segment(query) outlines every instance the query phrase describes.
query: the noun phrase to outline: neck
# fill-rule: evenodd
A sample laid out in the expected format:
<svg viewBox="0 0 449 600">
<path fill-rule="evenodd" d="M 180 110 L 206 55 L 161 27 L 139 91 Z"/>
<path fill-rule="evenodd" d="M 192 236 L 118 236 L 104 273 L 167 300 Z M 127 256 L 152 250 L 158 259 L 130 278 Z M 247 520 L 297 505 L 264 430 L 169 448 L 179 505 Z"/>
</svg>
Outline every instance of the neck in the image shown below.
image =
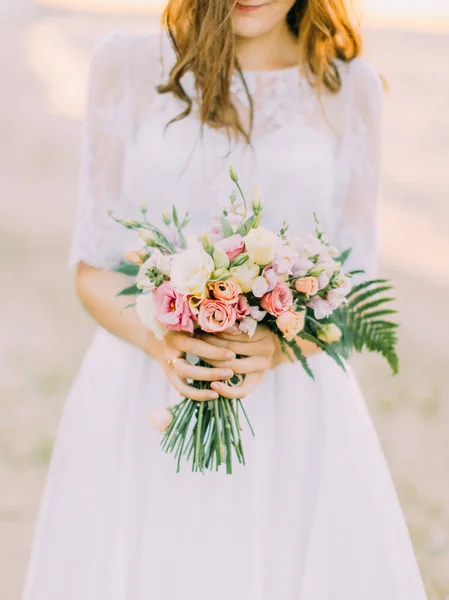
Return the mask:
<svg viewBox="0 0 449 600">
<path fill-rule="evenodd" d="M 294 66 L 298 64 L 299 56 L 297 40 L 288 28 L 287 23 L 283 22 L 276 28 L 263 35 L 255 37 L 236 37 L 236 51 L 237 57 L 240 67 L 244 70 L 273 70 L 286 68 Z"/>
</svg>

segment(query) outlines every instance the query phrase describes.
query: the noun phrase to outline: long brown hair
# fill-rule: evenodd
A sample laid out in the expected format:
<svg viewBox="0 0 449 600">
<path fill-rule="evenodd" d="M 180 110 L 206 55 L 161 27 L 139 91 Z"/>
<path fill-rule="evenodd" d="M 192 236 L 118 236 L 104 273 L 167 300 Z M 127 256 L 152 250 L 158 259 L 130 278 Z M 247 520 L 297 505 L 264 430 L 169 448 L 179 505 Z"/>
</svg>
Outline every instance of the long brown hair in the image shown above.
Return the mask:
<svg viewBox="0 0 449 600">
<path fill-rule="evenodd" d="M 190 114 L 193 102 L 182 86 L 181 79 L 189 70 L 193 73 L 199 101 L 199 114 L 202 125 L 206 124 L 214 128 L 223 128 L 240 135 L 250 144 L 251 126 L 249 131 L 244 128 L 232 100 L 230 88 L 232 74 L 237 69 L 246 87 L 243 75 L 235 55 L 235 37 L 232 29 L 231 16 L 237 0 L 169 0 L 163 15 L 163 20 L 177 57 L 167 81 L 158 87 L 159 93 L 171 93 L 185 103 L 185 110 L 173 120 L 180 120 Z M 288 27 L 298 39 L 298 63 L 312 84 L 318 88 L 319 93 L 326 89 L 333 93 L 337 93 L 342 85 L 336 59 L 349 62 L 361 53 L 361 38 L 357 27 L 344 0 L 297 0 L 287 16 Z M 250 94 L 247 89 L 248 98 L 252 107 Z"/>
</svg>

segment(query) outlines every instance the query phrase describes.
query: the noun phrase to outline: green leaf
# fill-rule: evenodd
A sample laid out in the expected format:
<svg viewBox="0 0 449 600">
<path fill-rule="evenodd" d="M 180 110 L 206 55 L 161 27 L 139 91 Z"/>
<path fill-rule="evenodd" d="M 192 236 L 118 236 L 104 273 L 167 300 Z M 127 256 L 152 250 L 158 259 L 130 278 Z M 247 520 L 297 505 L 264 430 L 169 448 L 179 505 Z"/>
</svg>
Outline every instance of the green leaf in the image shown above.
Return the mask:
<svg viewBox="0 0 449 600">
<path fill-rule="evenodd" d="M 177 229 L 179 226 L 179 221 L 177 211 L 175 205 L 173 205 L 172 208 L 172 219 L 175 226 Z"/>
<path fill-rule="evenodd" d="M 307 374 L 314 380 L 314 375 L 305 356 L 302 351 L 302 350 L 295 340 L 287 341 L 286 339 L 285 342 L 292 350 L 296 358 L 302 365 Z"/>
<path fill-rule="evenodd" d="M 134 277 L 138 275 L 140 267 L 139 266 L 132 263 L 121 263 L 114 271 L 132 277 Z"/>
<path fill-rule="evenodd" d="M 253 215 L 247 219 L 240 224 L 237 230 L 237 233 L 243 236 L 246 236 L 252 228 L 255 222 L 257 216 Z"/>
<path fill-rule="evenodd" d="M 352 251 L 352 248 L 347 248 L 349 249 L 344 250 L 340 255 L 335 258 L 335 260 L 343 265 L 344 265 L 350 255 Z"/>
<path fill-rule="evenodd" d="M 126 288 L 125 288 L 118 293 L 117 292 L 117 297 L 124 296 L 129 296 L 138 295 L 142 292 L 141 291 L 136 285 L 133 285 Z"/>
<path fill-rule="evenodd" d="M 221 216 L 220 218 L 223 234 L 225 238 L 232 236 L 234 233 L 232 227 L 224 216 Z"/>
</svg>

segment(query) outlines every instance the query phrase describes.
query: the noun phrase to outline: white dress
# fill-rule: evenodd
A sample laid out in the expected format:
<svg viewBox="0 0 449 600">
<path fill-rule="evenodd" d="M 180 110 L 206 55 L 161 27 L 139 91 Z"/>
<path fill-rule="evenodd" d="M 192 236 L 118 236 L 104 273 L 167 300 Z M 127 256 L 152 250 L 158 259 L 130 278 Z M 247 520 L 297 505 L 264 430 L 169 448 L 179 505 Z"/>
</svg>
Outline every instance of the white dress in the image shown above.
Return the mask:
<svg viewBox="0 0 449 600">
<path fill-rule="evenodd" d="M 425 600 L 425 594 L 402 513 L 380 445 L 353 374 L 346 374 L 324 354 L 310 359 L 316 378 L 313 382 L 298 364 L 285 365 L 268 373 L 264 381 L 244 402 L 257 437 L 245 431 L 247 467 L 235 466 L 233 477 L 220 473 L 194 474 L 186 467 L 176 475 L 174 458 L 159 451 L 160 436 L 147 421 L 150 410 L 179 400 L 159 367 L 140 350 L 99 329 L 86 356 L 64 410 L 39 519 L 23 600 Z M 201 231 L 232 190 L 227 169 L 231 161 L 248 192 L 256 181 L 263 192 L 266 225 L 276 230 L 287 219 L 294 234 L 311 234 L 315 210 L 332 243 L 353 248 L 353 265 L 375 271 L 376 230 L 382 90 L 378 76 L 363 59 L 339 65 L 343 84 L 338 95 L 324 94 L 324 114 L 316 94 L 296 68 L 269 72 L 244 72 L 255 106 L 253 148 L 230 142 L 225 133 L 205 127 L 202 138 L 195 110 L 189 117 L 166 128 L 167 123 L 184 108 L 172 97 L 154 92 L 173 60 L 162 37 L 112 34 L 97 48 L 92 62 L 83 151 L 81 192 L 72 259 L 108 269 L 118 263 L 135 238 L 107 217 L 108 208 L 125 218 L 133 218 L 142 202 L 148 205 L 150 219 L 156 220 L 167 205 L 189 210 L 196 230 Z M 238 76 L 233 81 L 234 100 L 243 111 L 249 106 Z M 188 74 L 184 79 L 185 90 L 194 95 L 193 81 Z"/>
</svg>

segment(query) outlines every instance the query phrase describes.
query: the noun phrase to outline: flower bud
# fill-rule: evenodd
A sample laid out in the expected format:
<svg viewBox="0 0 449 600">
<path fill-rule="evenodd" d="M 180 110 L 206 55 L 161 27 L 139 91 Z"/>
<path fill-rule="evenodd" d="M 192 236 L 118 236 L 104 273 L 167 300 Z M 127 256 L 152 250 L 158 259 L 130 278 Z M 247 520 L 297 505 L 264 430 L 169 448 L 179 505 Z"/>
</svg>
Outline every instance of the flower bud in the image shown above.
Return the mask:
<svg viewBox="0 0 449 600">
<path fill-rule="evenodd" d="M 208 234 L 204 234 L 202 237 L 202 242 L 205 252 L 211 256 L 213 256 L 214 252 L 214 246 Z"/>
<path fill-rule="evenodd" d="M 232 265 L 233 269 L 234 267 L 238 267 L 244 264 L 245 263 L 249 260 L 249 256 L 247 253 L 243 253 L 239 255 L 233 260 L 231 267 Z"/>
<path fill-rule="evenodd" d="M 317 337 L 322 341 L 329 344 L 339 341 L 341 339 L 342 333 L 339 327 L 332 323 L 327 323 L 329 324 L 324 324 L 318 332 Z"/>
<path fill-rule="evenodd" d="M 213 250 L 212 257 L 214 261 L 215 270 L 226 269 L 230 266 L 230 261 L 226 253 L 219 249 L 220 248 L 216 248 L 214 249 Z"/>
<path fill-rule="evenodd" d="M 164 211 L 162 214 L 163 221 L 166 226 L 169 226 L 171 223 L 171 216 L 169 212 L 168 211 Z"/>
<path fill-rule="evenodd" d="M 233 182 L 236 183 L 238 182 L 238 176 L 234 169 L 232 165 L 230 165 L 229 170 L 230 177 Z"/>
<path fill-rule="evenodd" d="M 261 195 L 259 187 L 256 184 L 253 189 L 252 202 L 252 208 L 254 213 L 257 214 L 262 210 L 263 204 Z"/>
<path fill-rule="evenodd" d="M 149 230 L 145 229 L 140 229 L 138 233 L 140 239 L 142 239 L 146 244 L 150 246 L 154 244 L 155 240 L 154 234 Z"/>
</svg>

